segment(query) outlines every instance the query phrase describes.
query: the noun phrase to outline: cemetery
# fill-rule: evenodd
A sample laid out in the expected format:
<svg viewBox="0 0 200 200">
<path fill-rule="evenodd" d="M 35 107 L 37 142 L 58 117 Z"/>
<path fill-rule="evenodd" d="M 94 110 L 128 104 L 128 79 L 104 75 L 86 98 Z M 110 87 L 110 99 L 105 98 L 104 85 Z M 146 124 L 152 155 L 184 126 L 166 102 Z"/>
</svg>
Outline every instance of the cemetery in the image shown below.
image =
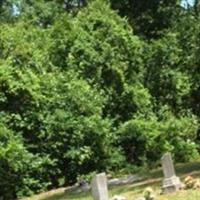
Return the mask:
<svg viewBox="0 0 200 200">
<path fill-rule="evenodd" d="M 0 200 L 200 200 L 200 0 L 0 0 Z"/>
<path fill-rule="evenodd" d="M 35 200 L 38 198 L 42 200 L 62 200 L 66 199 L 73 200 L 77 199 L 84 200 L 170 200 L 177 200 L 181 199 L 194 200 L 198 200 L 200 197 L 200 162 L 196 162 L 185 165 L 181 165 L 177 167 L 180 177 L 177 176 L 175 170 L 173 161 L 170 153 L 165 153 L 161 159 L 162 168 L 153 172 L 148 172 L 152 174 L 146 179 L 138 179 L 138 177 L 132 178 L 132 183 L 127 181 L 130 179 L 126 176 L 127 182 L 123 179 L 116 181 L 109 181 L 107 176 L 105 172 L 95 175 L 92 179 L 90 183 L 87 188 L 81 187 L 77 187 L 75 190 L 71 188 L 66 188 L 61 190 L 55 191 L 50 194 L 45 194 L 34 197 L 26 200 Z"/>
</svg>

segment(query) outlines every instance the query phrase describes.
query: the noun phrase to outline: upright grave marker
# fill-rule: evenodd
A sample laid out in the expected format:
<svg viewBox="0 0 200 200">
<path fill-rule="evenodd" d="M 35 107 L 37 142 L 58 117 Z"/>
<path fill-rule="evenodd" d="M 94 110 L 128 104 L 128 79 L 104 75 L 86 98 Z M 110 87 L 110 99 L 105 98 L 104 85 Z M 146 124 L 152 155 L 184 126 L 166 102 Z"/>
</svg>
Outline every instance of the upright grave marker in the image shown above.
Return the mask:
<svg viewBox="0 0 200 200">
<path fill-rule="evenodd" d="M 182 184 L 179 178 L 179 177 L 176 176 L 174 167 L 171 155 L 170 153 L 165 153 L 167 154 L 164 154 L 161 160 L 162 162 L 162 166 L 164 175 L 163 186 L 162 185 L 163 191 L 164 193 L 168 193 L 178 191 L 180 188 L 181 190 Z"/>
<path fill-rule="evenodd" d="M 92 195 L 94 200 L 107 200 L 109 199 L 108 194 L 107 182 L 107 178 L 105 173 L 100 173 L 102 174 L 96 174 L 91 183 L 92 191 Z"/>
</svg>

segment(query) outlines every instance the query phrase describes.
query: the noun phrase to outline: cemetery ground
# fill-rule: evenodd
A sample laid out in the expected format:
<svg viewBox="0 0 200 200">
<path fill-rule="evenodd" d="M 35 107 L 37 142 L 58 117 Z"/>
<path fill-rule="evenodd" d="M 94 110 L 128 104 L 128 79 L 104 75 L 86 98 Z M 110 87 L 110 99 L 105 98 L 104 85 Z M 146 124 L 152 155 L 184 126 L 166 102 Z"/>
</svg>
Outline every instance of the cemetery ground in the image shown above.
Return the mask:
<svg viewBox="0 0 200 200">
<path fill-rule="evenodd" d="M 147 170 L 140 173 L 142 180 L 135 182 L 131 184 L 117 186 L 109 187 L 109 196 L 111 197 L 115 195 L 121 195 L 127 198 L 125 200 L 132 200 L 136 199 L 142 195 L 145 188 L 150 187 L 152 188 L 156 195 L 156 200 L 200 200 L 200 190 L 184 190 L 177 192 L 169 194 L 164 195 L 160 195 L 162 182 L 163 178 L 163 173 L 161 168 L 158 169 L 149 171 Z M 67 192 L 65 187 L 60 189 L 54 190 L 29 198 L 23 200 L 91 200 L 93 199 L 90 191 L 86 192 Z M 180 164 L 176 165 L 176 173 L 182 180 L 189 175 L 193 176 L 195 178 L 200 178 L 200 161 L 190 163 L 186 164 Z"/>
</svg>

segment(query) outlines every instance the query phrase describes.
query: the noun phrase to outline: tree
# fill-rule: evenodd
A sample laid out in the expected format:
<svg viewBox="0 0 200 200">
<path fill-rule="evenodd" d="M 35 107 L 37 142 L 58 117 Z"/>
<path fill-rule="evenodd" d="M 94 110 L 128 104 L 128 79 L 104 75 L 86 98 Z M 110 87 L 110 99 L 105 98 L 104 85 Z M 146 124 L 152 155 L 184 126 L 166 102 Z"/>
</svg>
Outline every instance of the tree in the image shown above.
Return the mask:
<svg viewBox="0 0 200 200">
<path fill-rule="evenodd" d="M 161 35 L 163 31 L 164 30 L 170 27 L 172 23 L 176 17 L 177 12 L 180 12 L 180 1 L 178 0 L 158 0 L 160 1 L 154 0 L 149 1 L 143 0 L 125 0 L 121 1 L 111 0 L 112 7 L 115 9 L 119 10 L 119 11 L 122 16 L 126 16 L 128 17 L 130 22 L 135 30 L 139 35 L 142 35 L 148 38 L 155 38 Z"/>
<path fill-rule="evenodd" d="M 0 0 L 0 22 L 3 21 L 10 21 L 13 16 L 13 6 L 14 0 Z"/>
<path fill-rule="evenodd" d="M 147 7 L 144 1 L 133 1 L 134 6 L 121 1 L 120 10 L 127 14 L 123 8 L 133 9 L 135 17 L 134 25 L 130 26 L 127 20 L 122 18 L 103 0 L 92 1 L 77 12 L 75 8 L 67 10 L 63 5 L 64 1 L 30 1 L 24 0 L 19 6 L 20 12 L 19 16 L 9 24 L 7 19 L 0 24 L 0 161 L 0 183 L 0 191 L 4 191 L 4 199 L 9 199 L 49 189 L 74 183 L 82 176 L 87 176 L 95 171 L 116 171 L 125 167 L 129 164 L 134 166 L 155 165 L 164 151 L 171 151 L 177 161 L 187 161 L 198 156 L 197 136 L 199 127 L 197 122 L 199 118 L 198 110 L 199 106 L 199 25 L 198 18 L 193 11 L 184 9 L 176 22 L 171 23 L 173 16 L 165 24 L 156 17 L 161 14 L 162 19 L 168 18 L 172 11 L 171 6 L 176 4 L 174 0 L 158 5 L 152 0 Z M 148 15 L 153 21 L 149 20 Z"/>
<path fill-rule="evenodd" d="M 195 0 L 194 3 L 194 8 L 196 15 L 199 15 L 200 7 L 200 1 L 199 0 Z"/>
</svg>

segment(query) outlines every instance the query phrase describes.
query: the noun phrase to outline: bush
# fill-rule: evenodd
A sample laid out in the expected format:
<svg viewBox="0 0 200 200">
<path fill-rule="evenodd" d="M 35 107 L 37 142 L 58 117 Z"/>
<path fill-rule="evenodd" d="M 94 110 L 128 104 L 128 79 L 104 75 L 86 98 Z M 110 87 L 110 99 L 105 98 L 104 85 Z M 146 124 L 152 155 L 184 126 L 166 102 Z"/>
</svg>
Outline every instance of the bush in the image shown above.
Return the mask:
<svg viewBox="0 0 200 200">
<path fill-rule="evenodd" d="M 153 114 L 149 114 L 149 118 L 142 115 L 136 116 L 131 120 L 121 125 L 119 132 L 120 142 L 125 152 L 128 161 L 134 163 L 132 164 L 141 165 L 155 163 L 155 161 L 159 161 L 162 156 L 164 152 L 172 152 L 175 157 L 177 161 L 186 161 L 191 160 L 198 157 L 197 145 L 193 141 L 195 140 L 198 127 L 197 121 L 194 116 L 188 115 L 183 116 L 178 119 L 171 113 L 168 111 L 162 113 L 162 119 L 161 119 Z"/>
<path fill-rule="evenodd" d="M 44 172 L 45 166 L 50 164 L 49 159 L 44 157 L 35 156 L 27 151 L 20 136 L 15 136 L 12 131 L 7 128 L 1 123 L 0 128 L 0 184 L 0 195 L 4 200 L 8 200 L 23 196 L 32 194 L 33 190 L 37 192 L 44 190 L 50 184 L 46 181 L 45 184 L 43 179 L 45 178 Z"/>
</svg>

